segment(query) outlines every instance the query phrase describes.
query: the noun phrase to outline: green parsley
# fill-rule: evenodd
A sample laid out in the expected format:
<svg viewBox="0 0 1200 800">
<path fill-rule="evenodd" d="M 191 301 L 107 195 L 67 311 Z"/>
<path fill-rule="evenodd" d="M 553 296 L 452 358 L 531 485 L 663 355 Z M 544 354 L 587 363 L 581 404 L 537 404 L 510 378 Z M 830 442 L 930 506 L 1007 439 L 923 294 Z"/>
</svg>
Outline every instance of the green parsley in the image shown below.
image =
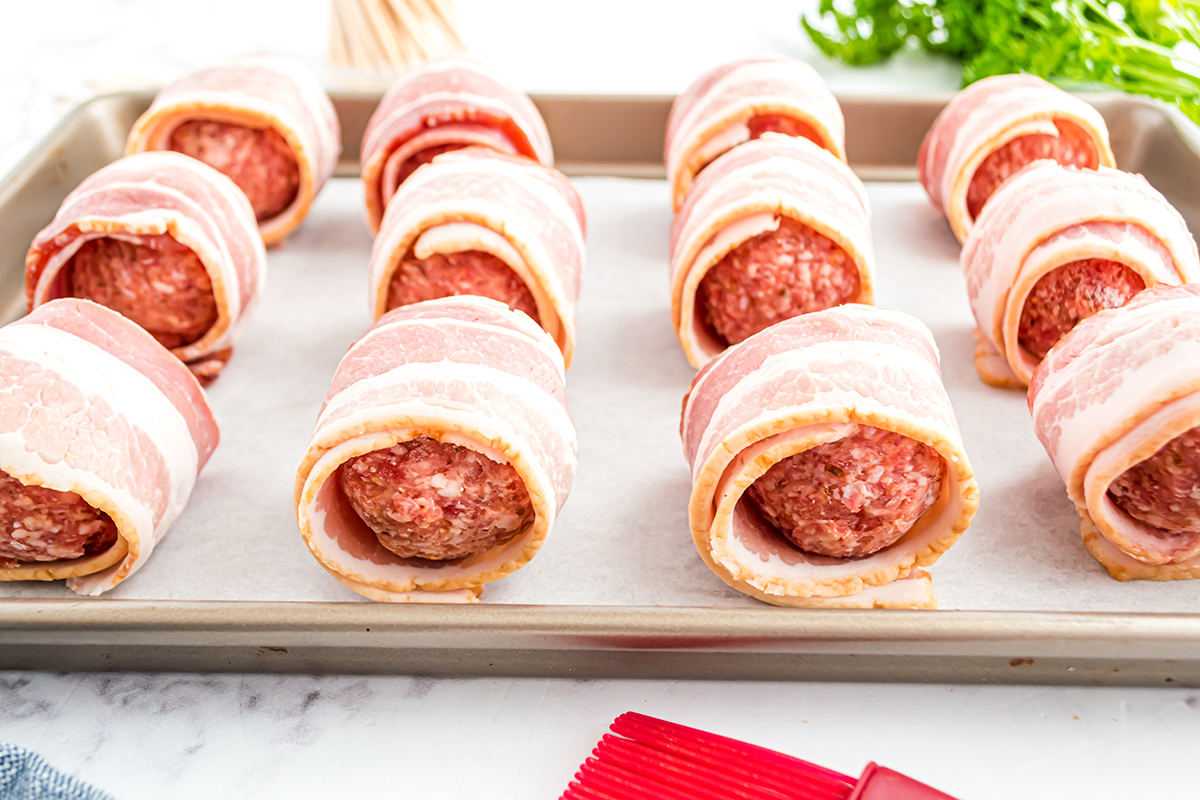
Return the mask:
<svg viewBox="0 0 1200 800">
<path fill-rule="evenodd" d="M 1115 0 L 1106 4 L 1095 0 L 821 0 L 816 18 L 802 18 L 802 25 L 823 53 L 852 65 L 871 65 L 886 60 L 904 47 L 914 47 L 961 62 L 964 85 L 992 75 L 1021 72 L 1037 75 L 1069 88 L 1093 87 L 1098 84 L 1176 104 L 1193 121 L 1200 122 L 1200 0 Z"/>
</svg>

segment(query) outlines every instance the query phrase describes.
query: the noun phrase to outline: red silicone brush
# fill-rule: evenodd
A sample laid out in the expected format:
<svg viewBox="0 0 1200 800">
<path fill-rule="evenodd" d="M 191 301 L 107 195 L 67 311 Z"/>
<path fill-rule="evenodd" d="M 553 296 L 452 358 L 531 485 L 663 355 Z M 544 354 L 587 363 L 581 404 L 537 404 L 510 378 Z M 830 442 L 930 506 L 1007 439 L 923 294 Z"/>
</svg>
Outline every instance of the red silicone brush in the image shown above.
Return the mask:
<svg viewBox="0 0 1200 800">
<path fill-rule="evenodd" d="M 872 762 L 857 779 L 772 750 L 632 712 L 619 716 L 579 771 L 560 800 L 951 800 L 955 798 Z"/>
</svg>

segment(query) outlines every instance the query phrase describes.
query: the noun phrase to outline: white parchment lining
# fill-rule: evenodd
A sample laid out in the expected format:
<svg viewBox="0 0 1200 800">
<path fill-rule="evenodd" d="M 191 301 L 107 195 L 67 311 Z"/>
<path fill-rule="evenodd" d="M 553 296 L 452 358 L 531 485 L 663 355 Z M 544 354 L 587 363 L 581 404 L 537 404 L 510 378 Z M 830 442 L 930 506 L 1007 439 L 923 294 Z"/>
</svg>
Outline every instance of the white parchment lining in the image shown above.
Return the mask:
<svg viewBox="0 0 1200 800">
<path fill-rule="evenodd" d="M 580 307 L 578 352 L 568 376 L 568 396 L 581 443 L 575 488 L 542 551 L 529 566 L 485 589 L 483 602 L 535 604 L 760 606 L 725 586 L 703 565 L 692 544 L 685 515 L 690 485 L 678 435 L 680 401 L 693 374 L 671 331 L 667 262 L 669 199 L 665 182 L 591 178 L 577 181 L 589 216 L 588 261 Z M 356 180 L 341 179 L 329 182 L 305 224 L 280 248 L 270 251 L 267 291 L 230 364 L 210 394 L 222 431 L 222 444 L 200 478 L 189 507 L 141 571 L 105 598 L 175 600 L 361 601 L 320 569 L 300 540 L 292 509 L 292 479 L 337 362 L 368 325 L 367 266 L 371 240 L 363 219 L 361 187 Z M 914 314 L 931 327 L 943 355 L 943 373 L 981 489 L 981 509 L 963 539 L 931 568 L 941 608 L 1160 612 L 1200 610 L 1200 582 L 1114 582 L 1083 548 L 1075 514 L 1058 477 L 1035 438 L 1023 394 L 988 388 L 978 380 L 972 363 L 974 327 L 957 261 L 958 243 L 916 184 L 869 184 L 878 264 L 878 303 Z M 60 583 L 0 584 L 0 596 L 73 597 Z"/>
</svg>

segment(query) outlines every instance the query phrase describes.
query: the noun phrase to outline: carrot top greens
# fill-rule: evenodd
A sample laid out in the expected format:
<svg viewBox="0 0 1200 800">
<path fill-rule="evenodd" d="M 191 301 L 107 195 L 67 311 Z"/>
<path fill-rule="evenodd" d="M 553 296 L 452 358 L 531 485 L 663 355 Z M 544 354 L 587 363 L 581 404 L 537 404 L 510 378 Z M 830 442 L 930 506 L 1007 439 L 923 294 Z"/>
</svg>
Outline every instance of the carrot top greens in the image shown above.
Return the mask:
<svg viewBox="0 0 1200 800">
<path fill-rule="evenodd" d="M 964 85 L 991 75 L 1019 72 L 1035 74 L 1065 86 L 1100 84 L 1176 104 L 1192 120 L 1200 123 L 1200 0 L 1114 0 L 1108 4 L 1093 0 L 821 0 L 817 16 L 801 20 L 811 39 L 826 55 L 856 66 L 882 62 L 907 45 L 962 62 Z"/>
</svg>

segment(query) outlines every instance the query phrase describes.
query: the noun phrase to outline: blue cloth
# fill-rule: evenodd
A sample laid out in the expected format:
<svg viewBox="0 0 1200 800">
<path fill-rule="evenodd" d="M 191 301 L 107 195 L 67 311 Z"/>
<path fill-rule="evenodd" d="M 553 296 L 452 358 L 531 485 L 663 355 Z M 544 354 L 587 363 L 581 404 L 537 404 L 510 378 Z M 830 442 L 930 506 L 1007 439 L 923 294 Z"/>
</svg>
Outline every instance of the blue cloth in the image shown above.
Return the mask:
<svg viewBox="0 0 1200 800">
<path fill-rule="evenodd" d="M 15 745 L 0 743 L 0 800 L 112 800 L 111 796 L 54 768 L 38 755 Z"/>
</svg>

